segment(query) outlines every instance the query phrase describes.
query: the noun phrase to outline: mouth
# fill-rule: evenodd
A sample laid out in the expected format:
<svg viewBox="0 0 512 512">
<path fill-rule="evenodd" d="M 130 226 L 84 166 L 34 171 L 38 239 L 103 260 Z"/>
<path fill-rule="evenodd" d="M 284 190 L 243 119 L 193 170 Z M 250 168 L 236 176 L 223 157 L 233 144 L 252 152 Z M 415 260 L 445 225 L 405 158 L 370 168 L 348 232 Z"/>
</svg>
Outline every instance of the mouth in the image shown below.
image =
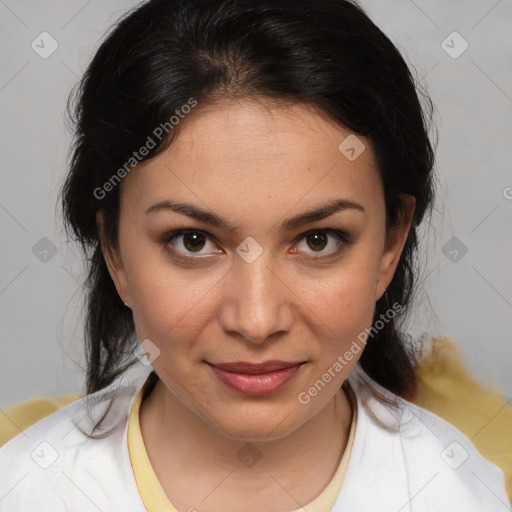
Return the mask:
<svg viewBox="0 0 512 512">
<path fill-rule="evenodd" d="M 207 363 L 211 368 L 218 379 L 232 389 L 246 395 L 255 396 L 263 396 L 276 392 L 282 388 L 295 377 L 305 363 L 305 361 L 295 362 L 273 361 L 268 361 L 263 363 L 236 362 L 232 363 Z"/>
</svg>

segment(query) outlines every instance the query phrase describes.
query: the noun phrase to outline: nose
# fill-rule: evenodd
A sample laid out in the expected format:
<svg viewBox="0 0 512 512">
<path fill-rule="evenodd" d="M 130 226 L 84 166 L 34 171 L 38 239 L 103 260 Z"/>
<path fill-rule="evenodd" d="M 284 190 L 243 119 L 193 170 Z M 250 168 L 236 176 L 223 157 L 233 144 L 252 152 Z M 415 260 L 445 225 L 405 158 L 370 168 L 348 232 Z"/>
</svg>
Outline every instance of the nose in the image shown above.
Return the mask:
<svg viewBox="0 0 512 512">
<path fill-rule="evenodd" d="M 225 332 L 240 337 L 254 344 L 260 344 L 264 342 L 275 334 L 290 331 L 292 323 L 292 314 L 290 306 L 290 292 L 280 276 L 278 268 L 261 255 L 255 261 L 248 263 L 240 258 L 235 263 L 225 283 L 220 316 L 220 321 Z"/>
</svg>

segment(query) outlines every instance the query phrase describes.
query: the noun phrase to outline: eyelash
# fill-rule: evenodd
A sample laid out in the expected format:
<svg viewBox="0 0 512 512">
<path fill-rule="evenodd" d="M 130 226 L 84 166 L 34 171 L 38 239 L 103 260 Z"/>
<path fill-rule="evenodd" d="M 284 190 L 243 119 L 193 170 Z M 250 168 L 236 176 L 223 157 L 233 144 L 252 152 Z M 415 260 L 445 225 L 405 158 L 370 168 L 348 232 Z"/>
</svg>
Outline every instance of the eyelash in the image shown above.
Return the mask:
<svg viewBox="0 0 512 512">
<path fill-rule="evenodd" d="M 311 258 L 304 258 L 309 260 L 316 261 L 326 258 L 332 257 L 341 253 L 342 250 L 353 243 L 352 239 L 347 233 L 334 229 L 327 228 L 323 229 L 314 229 L 306 232 L 298 236 L 293 243 L 297 243 L 308 236 L 317 233 L 322 233 L 329 234 L 341 242 L 336 250 L 326 254 L 320 254 Z M 212 241 L 212 237 L 207 232 L 180 225 L 178 228 L 165 234 L 165 235 L 161 240 L 161 245 L 168 245 L 173 239 L 186 234 L 197 233 L 204 235 Z M 181 259 L 192 260 L 208 257 L 206 256 L 183 256 L 182 252 L 172 248 L 173 253 L 177 253 Z"/>
</svg>

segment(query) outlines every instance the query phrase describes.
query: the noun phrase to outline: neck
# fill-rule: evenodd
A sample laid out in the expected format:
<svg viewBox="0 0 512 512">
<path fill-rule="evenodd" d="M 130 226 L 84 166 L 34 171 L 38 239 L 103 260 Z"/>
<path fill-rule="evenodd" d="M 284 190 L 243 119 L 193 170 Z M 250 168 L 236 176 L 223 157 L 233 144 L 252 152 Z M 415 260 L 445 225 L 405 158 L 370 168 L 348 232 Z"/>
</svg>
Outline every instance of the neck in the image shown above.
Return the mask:
<svg viewBox="0 0 512 512">
<path fill-rule="evenodd" d="M 231 438 L 214 429 L 186 407 L 167 389 L 162 381 L 158 381 L 155 387 L 142 403 L 139 416 L 142 434 L 150 460 L 157 476 L 165 489 L 163 481 L 181 481 L 188 476 L 196 478 L 199 473 L 203 479 L 218 483 L 222 476 L 229 474 L 234 489 L 242 489 L 246 492 L 256 491 L 269 485 L 269 474 L 285 489 L 303 488 L 306 476 L 309 487 L 302 498 L 310 501 L 320 494 L 332 478 L 338 466 L 346 445 L 353 412 L 349 399 L 343 390 L 339 389 L 322 410 L 284 438 L 267 441 L 246 441 Z M 245 469 L 241 462 L 244 456 L 248 456 Z M 251 457 L 260 458 L 251 466 Z M 246 451 L 239 452 L 244 446 Z"/>
</svg>

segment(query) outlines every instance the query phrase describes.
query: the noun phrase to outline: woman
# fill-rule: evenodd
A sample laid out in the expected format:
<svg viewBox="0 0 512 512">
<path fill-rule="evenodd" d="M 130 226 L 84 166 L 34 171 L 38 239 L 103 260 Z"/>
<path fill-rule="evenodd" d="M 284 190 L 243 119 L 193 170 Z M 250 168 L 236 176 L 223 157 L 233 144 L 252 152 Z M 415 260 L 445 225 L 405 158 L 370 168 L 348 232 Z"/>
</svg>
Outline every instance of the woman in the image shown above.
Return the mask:
<svg viewBox="0 0 512 512">
<path fill-rule="evenodd" d="M 432 207 L 434 154 L 428 135 L 431 104 L 421 107 L 413 78 L 398 51 L 357 5 L 341 0 L 186 1 L 150 0 L 123 18 L 100 46 L 80 85 L 75 109 L 76 135 L 71 167 L 61 194 L 67 225 L 83 247 L 89 266 L 86 333 L 88 362 L 87 396 L 32 426 L 0 449 L 0 510 L 326 511 L 407 510 L 497 510 L 506 503 L 503 472 L 480 455 L 469 439 L 444 420 L 407 401 L 415 393 L 417 349 L 399 329 L 414 292 L 418 227 Z"/>
</svg>

